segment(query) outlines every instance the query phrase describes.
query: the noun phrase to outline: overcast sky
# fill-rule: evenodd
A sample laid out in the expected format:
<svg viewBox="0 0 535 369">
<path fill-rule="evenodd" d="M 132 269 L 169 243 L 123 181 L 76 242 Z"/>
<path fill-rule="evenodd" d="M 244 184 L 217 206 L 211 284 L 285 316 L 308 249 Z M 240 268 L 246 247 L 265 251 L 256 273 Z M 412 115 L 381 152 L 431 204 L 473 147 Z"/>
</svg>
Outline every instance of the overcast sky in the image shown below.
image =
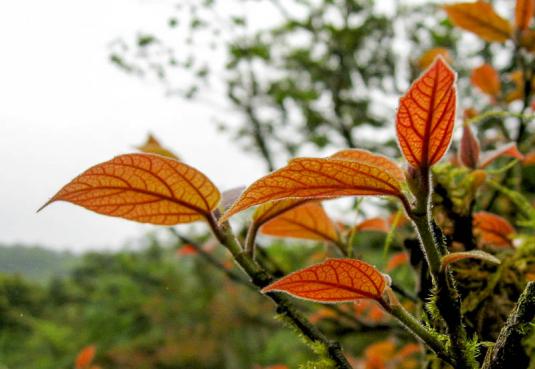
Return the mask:
<svg viewBox="0 0 535 369">
<path fill-rule="evenodd" d="M 230 145 L 228 137 L 216 134 L 209 110 L 204 106 L 187 103 L 177 98 L 165 98 L 161 88 L 124 74 L 108 62 L 108 43 L 118 36 L 128 36 L 166 21 L 173 1 L 114 0 L 17 0 L 0 2 L 0 154 L 2 169 L 0 188 L 0 243 L 40 244 L 59 249 L 117 248 L 132 240 L 138 239 L 152 227 L 94 214 L 84 209 L 65 203 L 56 203 L 36 215 L 36 210 L 63 185 L 88 167 L 122 153 L 132 151 L 132 146 L 143 141 L 149 130 L 180 154 L 187 162 L 204 172 L 223 189 L 249 183 L 263 173 L 263 164 Z"/>
</svg>

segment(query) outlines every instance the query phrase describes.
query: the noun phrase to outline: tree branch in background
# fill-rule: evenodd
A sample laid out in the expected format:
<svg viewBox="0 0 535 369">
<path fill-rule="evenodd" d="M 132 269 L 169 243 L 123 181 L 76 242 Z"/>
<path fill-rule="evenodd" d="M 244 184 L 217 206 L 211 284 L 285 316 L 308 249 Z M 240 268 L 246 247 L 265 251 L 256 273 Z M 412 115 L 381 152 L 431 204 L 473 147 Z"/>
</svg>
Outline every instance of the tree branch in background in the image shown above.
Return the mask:
<svg viewBox="0 0 535 369">
<path fill-rule="evenodd" d="M 535 282 L 529 282 L 517 302 L 516 306 L 510 314 L 505 325 L 501 331 L 494 347 L 489 349 L 483 365 L 481 369 L 506 369 L 511 367 L 514 363 L 515 367 L 527 368 L 530 361 L 522 345 L 522 339 L 528 335 L 535 316 Z"/>
</svg>

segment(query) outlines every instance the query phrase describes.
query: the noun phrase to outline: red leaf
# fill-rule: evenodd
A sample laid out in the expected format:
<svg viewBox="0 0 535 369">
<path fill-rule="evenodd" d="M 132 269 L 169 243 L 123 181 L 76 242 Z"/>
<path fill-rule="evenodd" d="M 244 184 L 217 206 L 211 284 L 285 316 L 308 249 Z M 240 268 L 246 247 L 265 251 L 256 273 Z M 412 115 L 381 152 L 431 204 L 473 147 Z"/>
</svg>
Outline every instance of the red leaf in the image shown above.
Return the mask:
<svg viewBox="0 0 535 369">
<path fill-rule="evenodd" d="M 478 88 L 483 92 L 491 97 L 495 97 L 499 95 L 501 91 L 501 83 L 499 75 L 497 71 L 489 64 L 484 64 L 479 67 L 472 70 L 471 79 L 472 84 Z"/>
<path fill-rule="evenodd" d="M 431 166 L 442 158 L 450 144 L 454 125 L 456 106 L 456 93 L 455 84 L 456 74 L 440 56 L 421 77 L 413 83 L 409 90 L 400 100 L 396 124 L 398 141 L 403 154 L 411 166 L 421 168 Z"/>
<path fill-rule="evenodd" d="M 472 169 L 476 169 L 478 166 L 480 151 L 480 147 L 478 139 L 474 135 L 470 126 L 466 124 L 463 127 L 463 134 L 460 143 L 459 159 L 465 166 Z"/>
<path fill-rule="evenodd" d="M 198 251 L 195 246 L 189 244 L 185 244 L 187 245 L 184 245 L 177 250 L 177 254 L 183 256 L 190 255 L 194 255 L 198 253 Z"/>
<path fill-rule="evenodd" d="M 473 223 L 475 233 L 479 236 L 482 243 L 502 247 L 512 247 L 511 237 L 515 232 L 514 227 L 503 217 L 483 211 L 481 211 L 474 214 Z"/>
<path fill-rule="evenodd" d="M 378 217 L 373 217 L 375 218 L 370 218 L 365 220 L 360 223 L 355 227 L 357 231 L 374 231 L 379 232 L 388 233 L 390 229 L 390 225 L 386 219 Z"/>
<path fill-rule="evenodd" d="M 354 259 L 329 259 L 322 263 L 302 269 L 286 276 L 264 288 L 263 293 L 275 291 L 284 292 L 300 298 L 318 302 L 332 302 L 330 303 L 353 301 L 364 298 L 380 300 L 385 288 L 385 278 L 379 271 L 372 266 L 362 261 Z"/>
<path fill-rule="evenodd" d="M 172 225 L 196 221 L 207 217 L 218 205 L 220 198 L 220 192 L 205 175 L 184 163 L 158 155 L 141 153 L 121 155 L 109 161 L 97 165 L 84 172 L 62 188 L 57 194 L 40 209 L 55 201 L 66 201 L 83 207 L 101 214 L 122 218 L 139 222 L 163 225 Z"/>
<path fill-rule="evenodd" d="M 285 212 L 269 221 L 262 226 L 260 230 L 263 234 L 272 236 L 298 238 L 312 240 L 322 240 L 336 243 L 338 240 L 338 235 L 334 224 L 320 204 L 316 202 L 308 202 Z"/>
<path fill-rule="evenodd" d="M 75 369 L 84 369 L 88 368 L 90 364 L 91 364 L 96 352 L 96 348 L 93 344 L 88 346 L 84 347 L 78 354 L 75 360 Z"/>
<path fill-rule="evenodd" d="M 392 255 L 392 256 L 389 260 L 385 268 L 386 271 L 389 272 L 393 270 L 402 265 L 408 264 L 409 260 L 409 254 L 406 252 L 399 252 Z"/>
<path fill-rule="evenodd" d="M 535 6 L 535 0 L 517 0 L 515 10 L 515 24 L 518 30 L 525 30 L 529 28 L 531 21 L 534 16 Z"/>
<path fill-rule="evenodd" d="M 479 165 L 480 168 L 484 168 L 491 164 L 495 160 L 501 157 L 510 157 L 522 160 L 524 159 L 524 154 L 520 153 L 515 143 L 510 143 L 492 151 L 484 153 L 482 156 L 481 161 Z"/>
<path fill-rule="evenodd" d="M 490 254 L 480 250 L 473 250 L 469 251 L 461 252 L 456 252 L 450 253 L 442 257 L 441 262 L 441 266 L 444 270 L 449 264 L 454 263 L 458 261 L 470 258 L 473 259 L 477 259 L 489 262 L 495 264 L 500 264 L 500 260 L 494 256 Z"/>
<path fill-rule="evenodd" d="M 258 180 L 248 187 L 232 207 L 220 218 L 221 223 L 233 215 L 250 207 L 272 201 L 287 199 L 324 199 L 348 196 L 383 195 L 402 196 L 402 185 L 396 172 L 391 173 L 389 168 L 376 165 L 369 162 L 336 158 L 299 158 L 291 160 L 288 165 Z"/>
</svg>

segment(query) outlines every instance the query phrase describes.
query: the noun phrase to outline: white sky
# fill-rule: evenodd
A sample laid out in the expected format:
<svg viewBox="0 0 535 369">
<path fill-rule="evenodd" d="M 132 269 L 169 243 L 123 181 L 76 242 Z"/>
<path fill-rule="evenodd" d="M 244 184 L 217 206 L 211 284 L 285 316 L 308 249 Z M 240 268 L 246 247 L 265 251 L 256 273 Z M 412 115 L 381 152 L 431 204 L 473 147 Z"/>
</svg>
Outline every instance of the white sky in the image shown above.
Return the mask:
<svg viewBox="0 0 535 369">
<path fill-rule="evenodd" d="M 249 184 L 264 173 L 264 164 L 250 154 L 245 154 L 232 144 L 228 136 L 217 133 L 211 120 L 214 111 L 205 105 L 187 102 L 178 98 L 165 98 L 162 87 L 122 73 L 108 61 L 109 42 L 121 36 L 130 38 L 139 31 L 149 31 L 163 28 L 176 0 L 0 0 L 0 161 L 1 165 L 0 188 L 0 243 L 40 244 L 57 249 L 81 250 L 116 248 L 138 239 L 155 227 L 98 215 L 71 204 L 55 203 L 36 215 L 37 209 L 75 176 L 91 166 L 132 150 L 132 146 L 142 142 L 149 131 L 153 133 L 189 163 L 205 173 L 222 189 Z M 255 25 L 273 21 L 271 14 L 255 5 L 255 9 L 238 9 L 256 17 Z M 388 1 L 382 0 L 379 5 L 388 9 Z"/>
<path fill-rule="evenodd" d="M 107 44 L 118 36 L 131 36 L 138 31 L 166 22 L 172 1 L 117 0 L 17 0 L 0 2 L 0 162 L 2 167 L 0 181 L 0 243 L 37 243 L 58 249 L 84 250 L 90 248 L 118 248 L 128 240 L 137 239 L 154 227 L 98 215 L 67 203 L 55 203 L 36 215 L 36 210 L 63 185 L 86 168 L 119 154 L 132 151 L 131 146 L 141 143 L 149 130 L 181 155 L 187 162 L 201 170 L 223 189 L 248 183 L 262 175 L 264 168 L 262 163 L 232 146 L 227 136 L 216 133 L 209 111 L 204 106 L 191 104 L 177 98 L 164 98 L 162 89 L 122 73 L 108 62 Z"/>
</svg>

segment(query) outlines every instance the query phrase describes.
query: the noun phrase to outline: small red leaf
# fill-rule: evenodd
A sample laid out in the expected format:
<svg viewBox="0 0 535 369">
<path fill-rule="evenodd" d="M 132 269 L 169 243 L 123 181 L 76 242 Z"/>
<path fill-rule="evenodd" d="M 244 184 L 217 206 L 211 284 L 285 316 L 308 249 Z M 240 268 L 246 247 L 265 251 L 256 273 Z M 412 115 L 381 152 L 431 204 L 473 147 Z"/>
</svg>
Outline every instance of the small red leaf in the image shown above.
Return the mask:
<svg viewBox="0 0 535 369">
<path fill-rule="evenodd" d="M 300 298 L 318 302 L 334 303 L 352 301 L 365 298 L 380 300 L 385 288 L 385 278 L 379 271 L 372 266 L 362 261 L 354 259 L 329 259 L 322 263 L 302 269 L 286 276 L 264 288 L 263 293 L 275 291 L 284 292 Z"/>
<path fill-rule="evenodd" d="M 84 347 L 78 354 L 75 360 L 75 369 L 84 369 L 88 368 L 91 364 L 96 352 L 96 348 L 93 344 L 88 346 Z"/>
<path fill-rule="evenodd" d="M 459 158 L 461 162 L 467 167 L 475 170 L 478 166 L 480 151 L 480 147 L 478 139 L 474 135 L 470 126 L 466 124 L 463 127 L 463 134 L 460 143 Z"/>
<path fill-rule="evenodd" d="M 409 254 L 406 252 L 399 252 L 394 254 L 393 254 L 391 258 L 389 260 L 385 268 L 386 271 L 389 272 L 393 270 L 402 265 L 408 264 L 409 260 Z"/>
<path fill-rule="evenodd" d="M 491 164 L 495 160 L 501 157 L 508 157 L 515 158 L 520 160 L 524 160 L 524 154 L 520 153 L 515 143 L 510 143 L 492 151 L 484 153 L 481 158 L 481 161 L 479 165 L 480 168 L 484 168 Z"/>
<path fill-rule="evenodd" d="M 190 255 L 194 255 L 198 253 L 198 251 L 196 247 L 192 245 L 188 244 L 184 245 L 177 250 L 177 255 L 183 256 Z"/>
<path fill-rule="evenodd" d="M 364 220 L 355 227 L 357 231 L 372 231 L 386 233 L 390 232 L 390 225 L 386 219 L 379 217 L 375 217 Z"/>
<path fill-rule="evenodd" d="M 456 3 L 444 6 L 444 9 L 447 13 L 450 20 L 457 26 L 466 30 L 474 33 L 484 40 L 490 42 L 504 42 L 510 38 L 512 31 L 510 23 L 494 11 L 492 4 L 481 0 L 474 2 L 470 2 Z"/>
<path fill-rule="evenodd" d="M 535 0 L 517 0 L 515 10 L 515 24 L 518 30 L 524 30 L 528 29 L 532 20 L 534 16 L 535 6 Z"/>
<path fill-rule="evenodd" d="M 512 247 L 511 237 L 515 232 L 514 227 L 503 217 L 483 211 L 481 211 L 474 214 L 473 219 L 474 232 L 479 236 L 482 243 L 485 244 L 489 244 L 500 247 Z"/>
<path fill-rule="evenodd" d="M 475 259 L 483 260 L 495 264 L 500 264 L 500 260 L 494 256 L 490 254 L 480 250 L 470 250 L 472 251 L 450 253 L 442 257 L 441 264 L 442 269 L 445 269 L 449 264 L 454 263 L 458 261 L 470 258 Z"/>
<path fill-rule="evenodd" d="M 491 97 L 495 97 L 499 95 L 501 91 L 501 83 L 499 75 L 497 71 L 489 64 L 484 64 L 479 67 L 472 70 L 471 79 L 472 84 L 478 88 L 483 92 Z"/>
<path fill-rule="evenodd" d="M 417 168 L 429 167 L 441 159 L 450 145 L 454 125 L 456 106 L 456 91 L 455 84 L 456 74 L 440 56 L 421 77 L 414 82 L 408 91 L 400 100 L 396 124 L 398 141 L 403 154 L 410 165 Z"/>
</svg>

